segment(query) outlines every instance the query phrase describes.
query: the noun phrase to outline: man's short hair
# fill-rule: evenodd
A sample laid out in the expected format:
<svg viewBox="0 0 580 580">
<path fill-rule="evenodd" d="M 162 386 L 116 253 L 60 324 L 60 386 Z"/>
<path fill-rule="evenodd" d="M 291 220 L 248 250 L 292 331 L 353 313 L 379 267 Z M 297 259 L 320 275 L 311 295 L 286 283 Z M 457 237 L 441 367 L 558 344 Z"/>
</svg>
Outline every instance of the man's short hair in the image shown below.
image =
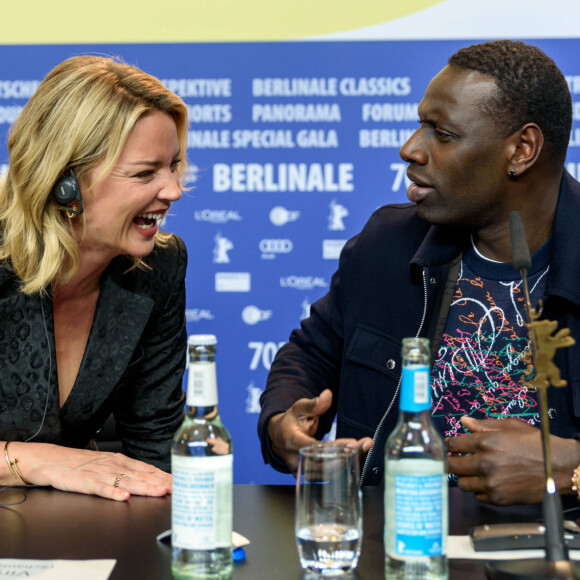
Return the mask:
<svg viewBox="0 0 580 580">
<path fill-rule="evenodd" d="M 572 122 L 572 104 L 570 92 L 564 76 L 553 60 L 537 47 L 520 41 L 498 40 L 472 45 L 461 49 L 449 58 L 448 64 L 466 69 L 474 70 L 493 77 L 501 93 L 498 99 L 486 105 L 485 110 L 501 126 L 505 127 L 507 136 L 529 122 L 536 123 L 542 131 L 549 150 L 555 158 L 564 161 L 569 141 Z"/>
</svg>

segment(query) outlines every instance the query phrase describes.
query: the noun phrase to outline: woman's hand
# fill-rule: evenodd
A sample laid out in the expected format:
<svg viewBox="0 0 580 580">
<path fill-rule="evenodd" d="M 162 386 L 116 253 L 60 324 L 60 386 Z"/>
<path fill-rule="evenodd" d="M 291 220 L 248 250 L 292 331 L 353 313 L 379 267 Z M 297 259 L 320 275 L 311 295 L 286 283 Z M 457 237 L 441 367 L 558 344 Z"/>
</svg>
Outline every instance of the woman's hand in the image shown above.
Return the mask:
<svg viewBox="0 0 580 580">
<path fill-rule="evenodd" d="M 171 475 L 141 461 L 130 458 L 122 454 L 69 448 L 51 444 L 11 442 L 9 446 L 10 459 L 17 459 L 19 469 L 26 480 L 35 485 L 50 486 L 60 490 L 95 495 L 119 501 L 126 501 L 131 494 L 146 496 L 163 496 L 171 492 L 172 484 Z M 4 476 L 3 483 L 9 483 Z M 13 478 L 8 472 L 8 477 Z"/>
</svg>

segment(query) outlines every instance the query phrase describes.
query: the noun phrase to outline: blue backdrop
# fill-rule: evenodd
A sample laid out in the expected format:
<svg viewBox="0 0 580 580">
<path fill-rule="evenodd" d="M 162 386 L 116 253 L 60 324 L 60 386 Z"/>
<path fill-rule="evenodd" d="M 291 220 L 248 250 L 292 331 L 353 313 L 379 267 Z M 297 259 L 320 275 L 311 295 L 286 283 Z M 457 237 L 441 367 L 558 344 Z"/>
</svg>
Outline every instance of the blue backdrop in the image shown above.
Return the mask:
<svg viewBox="0 0 580 580">
<path fill-rule="evenodd" d="M 115 55 L 159 77 L 188 103 L 191 121 L 188 156 L 194 172 L 193 188 L 174 206 L 164 228 L 180 235 L 188 246 L 189 260 L 187 279 L 187 333 L 215 333 L 218 338 L 218 375 L 221 414 L 234 439 L 236 483 L 287 483 L 294 480 L 263 466 L 256 431 L 260 397 L 273 356 L 315 301 L 326 292 L 343 243 L 358 232 L 377 206 L 406 199 L 405 166 L 397 151 L 417 125 L 417 106 L 430 79 L 445 65 L 448 56 L 471 41 L 221 43 L 137 45 L 0 46 L 0 172 L 7 164 L 6 138 L 9 126 L 39 82 L 52 67 L 69 56 L 86 53 Z M 551 54 L 568 78 L 574 102 L 574 126 L 568 158 L 568 170 L 580 178 L 580 85 L 579 40 L 529 40 Z"/>
</svg>

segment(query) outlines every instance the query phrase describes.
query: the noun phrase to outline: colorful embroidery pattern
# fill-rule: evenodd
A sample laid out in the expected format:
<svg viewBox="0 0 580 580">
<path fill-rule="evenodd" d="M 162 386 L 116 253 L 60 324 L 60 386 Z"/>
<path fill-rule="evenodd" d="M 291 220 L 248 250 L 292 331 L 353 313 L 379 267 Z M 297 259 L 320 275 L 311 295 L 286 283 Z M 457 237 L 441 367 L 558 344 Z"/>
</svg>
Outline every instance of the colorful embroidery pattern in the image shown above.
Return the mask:
<svg viewBox="0 0 580 580">
<path fill-rule="evenodd" d="M 533 425 L 540 421 L 535 391 L 520 384 L 527 366 L 522 359 L 528 350 L 529 344 L 525 322 L 525 304 L 521 280 L 500 280 L 479 276 L 464 262 L 462 266 L 453 300 L 432 373 L 433 417 L 444 436 L 452 436 L 465 432 L 460 420 L 464 414 L 479 419 L 494 419 L 506 417 L 518 417 Z M 528 278 L 533 305 L 542 294 L 549 266 Z"/>
</svg>

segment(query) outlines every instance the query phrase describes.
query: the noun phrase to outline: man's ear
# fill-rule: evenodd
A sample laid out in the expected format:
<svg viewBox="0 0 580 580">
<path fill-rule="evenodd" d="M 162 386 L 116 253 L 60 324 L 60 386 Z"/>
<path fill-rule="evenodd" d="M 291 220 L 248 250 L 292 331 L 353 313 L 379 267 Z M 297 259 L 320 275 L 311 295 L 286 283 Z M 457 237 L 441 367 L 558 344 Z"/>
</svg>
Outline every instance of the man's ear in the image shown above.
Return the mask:
<svg viewBox="0 0 580 580">
<path fill-rule="evenodd" d="M 510 143 L 510 152 L 511 156 L 508 172 L 512 175 L 520 175 L 526 171 L 536 163 L 543 148 L 544 142 L 544 136 L 539 126 L 534 123 L 527 123 L 511 135 L 508 139 Z"/>
</svg>

